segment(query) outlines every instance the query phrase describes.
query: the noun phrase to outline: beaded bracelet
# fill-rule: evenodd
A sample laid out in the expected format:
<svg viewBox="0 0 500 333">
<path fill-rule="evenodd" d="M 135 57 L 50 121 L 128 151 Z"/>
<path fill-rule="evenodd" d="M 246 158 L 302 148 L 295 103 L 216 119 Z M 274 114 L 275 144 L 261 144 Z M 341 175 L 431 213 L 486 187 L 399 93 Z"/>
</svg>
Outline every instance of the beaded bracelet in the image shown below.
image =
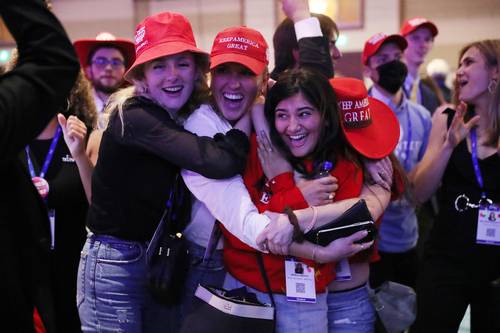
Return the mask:
<svg viewBox="0 0 500 333">
<path fill-rule="evenodd" d="M 292 240 L 298 243 L 302 243 L 304 240 L 304 236 L 300 228 L 297 217 L 293 211 L 290 207 L 286 207 L 284 211 L 284 213 L 288 216 L 289 222 L 292 224 L 293 228 L 293 233 Z"/>
</svg>

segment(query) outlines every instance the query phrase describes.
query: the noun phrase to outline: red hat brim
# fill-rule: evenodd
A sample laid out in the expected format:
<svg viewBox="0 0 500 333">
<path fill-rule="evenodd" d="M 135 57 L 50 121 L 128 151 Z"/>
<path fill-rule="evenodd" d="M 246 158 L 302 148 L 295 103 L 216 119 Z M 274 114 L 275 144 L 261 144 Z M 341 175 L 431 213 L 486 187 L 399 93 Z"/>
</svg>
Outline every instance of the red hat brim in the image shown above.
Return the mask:
<svg viewBox="0 0 500 333">
<path fill-rule="evenodd" d="M 246 67 L 252 71 L 255 75 L 259 75 L 263 72 L 267 65 L 267 63 L 262 62 L 252 57 L 237 53 L 224 53 L 217 55 L 212 55 L 210 59 L 210 68 L 211 70 L 218 66 L 222 64 L 231 62 L 240 64 Z"/>
<path fill-rule="evenodd" d="M 89 55 L 94 49 L 98 47 L 111 46 L 115 47 L 121 50 L 125 59 L 126 64 L 126 68 L 129 68 L 135 60 L 135 48 L 134 43 L 128 40 L 124 39 L 107 40 L 85 39 L 81 39 L 74 42 L 74 47 L 79 59 L 82 68 L 86 68 L 88 65 Z"/>
<path fill-rule="evenodd" d="M 350 129 L 344 127 L 342 122 L 342 129 L 349 143 L 362 155 L 368 158 L 375 159 L 384 158 L 394 151 L 398 143 L 400 135 L 400 128 L 398 120 L 393 111 L 387 105 L 372 97 L 368 97 L 372 122 L 368 127 L 362 128 L 356 128 Z"/>
<path fill-rule="evenodd" d="M 200 54 L 207 57 L 207 65 L 209 56 L 208 53 L 188 43 L 177 41 L 168 41 L 161 44 L 156 45 L 142 52 L 135 60 L 135 61 L 128 71 L 125 73 L 124 77 L 127 81 L 131 82 L 135 75 L 135 70 L 139 66 L 145 63 L 155 59 L 184 52 L 191 52 Z M 208 72 L 208 67 L 206 68 L 202 68 L 203 72 Z"/>
</svg>

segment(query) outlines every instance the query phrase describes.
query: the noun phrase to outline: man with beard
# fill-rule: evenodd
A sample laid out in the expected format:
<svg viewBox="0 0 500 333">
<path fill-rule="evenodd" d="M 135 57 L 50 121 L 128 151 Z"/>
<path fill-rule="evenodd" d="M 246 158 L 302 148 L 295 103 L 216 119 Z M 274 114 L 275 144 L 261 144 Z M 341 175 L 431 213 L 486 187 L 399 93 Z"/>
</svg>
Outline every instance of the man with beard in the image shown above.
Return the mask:
<svg viewBox="0 0 500 333">
<path fill-rule="evenodd" d="M 400 35 L 387 35 L 379 33 L 370 38 L 365 44 L 362 55 L 365 75 L 371 79 L 374 84 L 370 91 L 371 96 L 387 104 L 399 119 L 401 136 L 394 153 L 404 168 L 411 183 L 417 165 L 422 158 L 426 148 L 431 127 L 431 119 L 429 111 L 408 99 L 403 92 L 402 86 L 408 71 L 406 66 L 401 60 L 404 51 L 407 46 L 406 40 Z M 418 238 L 418 231 L 417 220 L 414 206 L 404 198 L 397 201 L 391 202 L 384 214 L 379 231 L 379 251 L 381 260 L 371 265 L 370 280 L 372 287 L 376 287 L 386 280 L 394 281 L 410 286 L 414 288 L 417 269 L 417 257 L 416 246 Z"/>
<path fill-rule="evenodd" d="M 109 96 L 123 86 L 124 83 L 123 76 L 125 72 L 135 59 L 135 51 L 133 42 L 126 39 L 118 39 L 110 33 L 104 32 L 97 35 L 95 39 L 81 39 L 73 42 L 82 67 L 87 77 L 90 81 L 93 87 L 95 104 L 98 112 L 102 112 L 108 100 Z"/>
<path fill-rule="evenodd" d="M 438 33 L 437 25 L 425 18 L 417 17 L 408 20 L 404 22 L 400 30 L 400 34 L 406 39 L 408 46 L 405 50 L 403 57 L 408 69 L 408 74 L 405 80 L 403 88 L 406 96 L 413 101 L 423 106 L 432 113 L 441 104 L 438 97 L 431 88 L 426 85 L 420 80 L 419 69 L 424 62 L 425 58 L 432 48 L 434 40 Z"/>
</svg>

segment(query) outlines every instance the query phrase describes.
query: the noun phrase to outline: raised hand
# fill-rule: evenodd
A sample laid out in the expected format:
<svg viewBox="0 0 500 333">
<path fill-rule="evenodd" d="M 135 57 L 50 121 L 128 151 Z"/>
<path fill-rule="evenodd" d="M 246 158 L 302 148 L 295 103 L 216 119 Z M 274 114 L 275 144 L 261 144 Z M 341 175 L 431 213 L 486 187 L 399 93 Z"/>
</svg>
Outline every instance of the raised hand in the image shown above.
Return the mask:
<svg viewBox="0 0 500 333">
<path fill-rule="evenodd" d="M 308 0 L 282 0 L 282 7 L 283 11 L 287 17 L 291 19 L 293 22 L 297 22 L 303 19 L 310 17 L 310 14 Z"/>
<path fill-rule="evenodd" d="M 85 139 L 87 133 L 87 129 L 84 123 L 75 116 L 70 116 L 67 120 L 63 114 L 58 114 L 57 117 L 59 124 L 61 127 L 65 142 L 68 147 L 73 158 L 77 159 L 79 157 L 86 154 Z"/>
<path fill-rule="evenodd" d="M 340 238 L 335 240 L 325 247 L 318 247 L 315 253 L 315 261 L 319 263 L 323 263 L 336 262 L 341 260 L 352 256 L 361 251 L 369 248 L 373 245 L 373 241 L 359 244 L 355 242 L 360 240 L 367 236 L 367 231 L 363 230 L 355 233 L 350 236 L 344 238 Z"/>
<path fill-rule="evenodd" d="M 338 188 L 338 182 L 336 178 L 330 175 L 316 179 L 306 180 L 301 180 L 297 182 L 297 186 L 306 200 L 309 206 L 317 206 L 324 205 L 332 203 L 335 196 L 335 192 Z"/>
<path fill-rule="evenodd" d="M 284 158 L 280 151 L 275 148 L 270 141 L 268 135 L 264 131 L 260 131 L 257 136 L 258 148 L 258 154 L 260 162 L 267 179 L 272 179 L 280 174 L 293 171 L 292 167 L 288 161 Z"/>
<path fill-rule="evenodd" d="M 475 116 L 466 123 L 464 121 L 464 117 L 466 113 L 467 109 L 467 105 L 462 101 L 457 107 L 456 112 L 446 136 L 446 143 L 453 148 L 457 146 L 469 133 L 471 129 L 479 123 L 480 116 L 478 115 Z"/>
</svg>

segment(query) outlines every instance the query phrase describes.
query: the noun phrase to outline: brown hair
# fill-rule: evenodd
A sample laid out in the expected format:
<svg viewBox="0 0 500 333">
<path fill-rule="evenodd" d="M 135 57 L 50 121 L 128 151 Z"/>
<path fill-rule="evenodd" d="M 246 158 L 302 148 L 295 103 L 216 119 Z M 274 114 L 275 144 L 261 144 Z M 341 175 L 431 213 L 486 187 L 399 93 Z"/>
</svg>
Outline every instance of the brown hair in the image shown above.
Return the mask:
<svg viewBox="0 0 500 333">
<path fill-rule="evenodd" d="M 467 50 L 474 47 L 481 53 L 485 60 L 487 65 L 491 69 L 496 67 L 500 76 L 500 39 L 489 39 L 487 40 L 483 40 L 470 43 L 463 47 L 459 54 L 459 63 Z M 497 79 L 496 85 L 493 88 L 493 92 L 489 91 L 492 96 L 487 112 L 490 122 L 489 137 L 485 144 L 497 147 L 500 134 L 500 85 Z M 456 80 L 454 86 L 455 86 L 453 100 L 457 106 L 459 102 L 458 98 L 459 92 L 459 87 Z M 473 115 L 474 110 L 473 106 L 470 105 L 466 116 L 466 120 L 470 119 Z"/>
<path fill-rule="evenodd" d="M 68 97 L 68 104 L 67 109 L 62 111 L 65 116 L 74 115 L 84 122 L 87 127 L 91 129 L 95 128 L 97 124 L 97 112 L 92 93 L 90 82 L 86 78 L 82 70 L 80 70 L 78 77 Z"/>
</svg>

